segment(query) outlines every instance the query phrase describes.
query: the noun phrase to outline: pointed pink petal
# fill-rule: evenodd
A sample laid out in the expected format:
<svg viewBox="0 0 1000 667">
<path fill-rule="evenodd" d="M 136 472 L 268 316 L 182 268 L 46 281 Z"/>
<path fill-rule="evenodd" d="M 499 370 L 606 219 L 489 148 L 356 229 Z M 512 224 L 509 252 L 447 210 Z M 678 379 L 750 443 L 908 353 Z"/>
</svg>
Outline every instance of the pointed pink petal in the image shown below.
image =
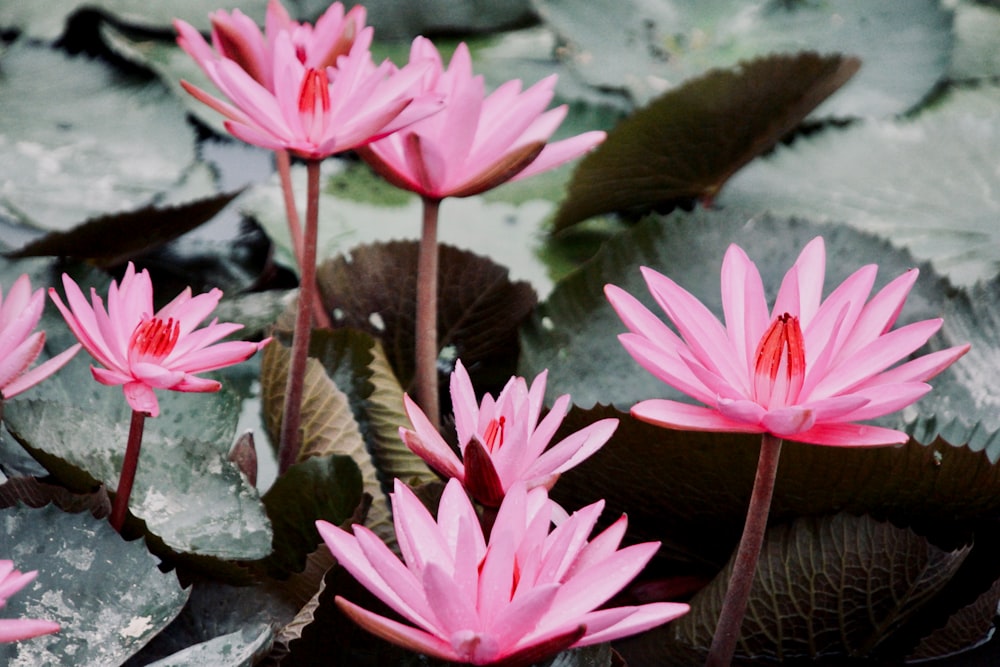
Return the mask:
<svg viewBox="0 0 1000 667">
<path fill-rule="evenodd" d="M 864 447 L 903 444 L 909 440 L 909 436 L 904 432 L 876 426 L 852 423 L 818 424 L 808 431 L 796 434 L 792 440 L 810 444 L 837 446 L 860 446 Z"/>
<path fill-rule="evenodd" d="M 546 451 L 525 471 L 524 478 L 530 479 L 555 473 L 562 473 L 576 466 L 597 451 L 610 439 L 617 427 L 618 419 L 603 419 L 567 437 Z"/>
<path fill-rule="evenodd" d="M 0 619 L 0 643 L 19 641 L 57 632 L 61 629 L 59 624 L 52 621 L 31 619 Z"/>
<path fill-rule="evenodd" d="M 786 312 L 799 317 L 801 326 L 805 329 L 819 308 L 821 302 L 825 273 L 825 246 L 822 237 L 816 237 L 807 244 L 793 265 L 786 274 L 781 285 L 773 307 L 771 319 Z"/>
<path fill-rule="evenodd" d="M 727 333 L 732 346 L 738 357 L 739 364 L 749 376 L 755 362 L 753 358 L 759 341 L 769 324 L 770 319 L 761 278 L 756 266 L 739 246 L 731 244 L 727 250 L 723 261 L 721 279 L 721 293 Z"/>
<path fill-rule="evenodd" d="M 479 406 L 476 399 L 476 395 L 469 376 L 460 359 L 459 359 L 451 376 L 450 383 L 450 391 L 454 413 L 456 430 L 458 435 L 458 442 L 462 444 L 468 442 L 476 431 L 479 417 Z"/>
<path fill-rule="evenodd" d="M 712 404 L 716 401 L 716 393 L 709 388 L 693 373 L 688 359 L 677 352 L 664 350 L 651 341 L 635 334 L 620 334 L 618 338 L 621 344 L 637 363 L 661 381 L 703 403 Z"/>
<path fill-rule="evenodd" d="M 602 131 L 590 131 L 567 139 L 547 144 L 538 157 L 525 168 L 514 176 L 511 181 L 520 180 L 557 167 L 581 156 L 588 152 L 604 141 L 606 137 L 606 133 Z"/>
<path fill-rule="evenodd" d="M 337 595 L 335 602 L 342 611 L 356 623 L 369 632 L 390 642 L 415 652 L 450 661 L 458 661 L 462 658 L 455 652 L 450 643 L 437 636 L 373 613 L 358 606 Z"/>
<path fill-rule="evenodd" d="M 759 433 L 764 432 L 763 428 L 756 424 L 743 422 L 727 418 L 715 410 L 664 399 L 650 399 L 639 403 L 632 407 L 631 414 L 639 419 L 665 427 L 684 430 Z"/>
<path fill-rule="evenodd" d="M 673 620 L 689 612 L 689 605 L 680 603 L 660 602 L 634 607 L 616 608 L 591 612 L 579 620 L 589 628 L 587 634 L 573 646 L 580 647 L 602 643 L 641 632 Z M 623 612 L 629 612 L 621 618 Z"/>
<path fill-rule="evenodd" d="M 651 542 L 632 545 L 618 551 L 608 558 L 580 572 L 561 586 L 551 610 L 545 618 L 548 623 L 564 623 L 566 618 L 574 618 L 601 605 L 617 593 L 636 576 L 655 554 L 659 547 L 659 542 Z"/>
<path fill-rule="evenodd" d="M 31 388 L 63 367 L 81 348 L 81 344 L 77 343 L 61 353 L 23 374 L 2 388 L 4 398 L 11 398 Z"/>
<path fill-rule="evenodd" d="M 837 360 L 848 357 L 862 347 L 888 331 L 896 321 L 905 301 L 919 274 L 919 269 L 910 269 L 893 280 L 878 292 L 865 306 L 839 352 Z"/>
<path fill-rule="evenodd" d="M 915 402 L 931 390 L 931 386 L 922 382 L 911 382 L 907 383 L 895 383 L 891 385 L 882 385 L 865 389 L 854 389 L 849 396 L 861 396 L 869 399 L 867 404 L 857 410 L 841 417 L 842 421 L 859 421 L 872 419 L 895 412 Z"/>
<path fill-rule="evenodd" d="M 931 379 L 947 368 L 970 350 L 970 344 L 964 344 L 924 355 L 881 373 L 858 385 L 854 390 L 858 391 L 872 387 L 876 387 L 887 384 L 902 383 L 914 381 L 923 382 Z"/>
</svg>

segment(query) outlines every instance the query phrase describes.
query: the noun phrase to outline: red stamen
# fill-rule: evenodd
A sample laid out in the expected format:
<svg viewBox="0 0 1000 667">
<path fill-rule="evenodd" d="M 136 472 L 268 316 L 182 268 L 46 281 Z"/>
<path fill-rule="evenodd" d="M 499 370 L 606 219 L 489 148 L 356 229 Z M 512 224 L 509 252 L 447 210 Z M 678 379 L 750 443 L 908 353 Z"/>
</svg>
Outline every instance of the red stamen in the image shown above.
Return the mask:
<svg viewBox="0 0 1000 667">
<path fill-rule="evenodd" d="M 484 435 L 484 443 L 490 452 L 492 453 L 503 445 L 503 434 L 505 422 L 505 417 L 501 416 L 499 420 L 494 419 L 489 422 Z"/>
<path fill-rule="evenodd" d="M 298 107 L 305 132 L 311 141 L 318 141 L 325 127 L 326 119 L 331 107 L 329 88 L 329 81 L 325 70 L 312 68 L 306 72 L 301 85 L 298 103 Z"/>
<path fill-rule="evenodd" d="M 785 312 L 774 320 L 759 342 L 755 355 L 754 382 L 754 397 L 757 402 L 768 408 L 780 407 L 794 403 L 802 386 L 805 373 L 805 353 L 803 336 L 798 318 Z"/>
<path fill-rule="evenodd" d="M 152 318 L 141 323 L 137 326 L 131 337 L 129 346 L 133 353 L 143 357 L 150 357 L 161 359 L 169 354 L 174 348 L 179 337 L 179 323 L 172 318 L 168 318 L 165 322 L 158 318 Z"/>
</svg>

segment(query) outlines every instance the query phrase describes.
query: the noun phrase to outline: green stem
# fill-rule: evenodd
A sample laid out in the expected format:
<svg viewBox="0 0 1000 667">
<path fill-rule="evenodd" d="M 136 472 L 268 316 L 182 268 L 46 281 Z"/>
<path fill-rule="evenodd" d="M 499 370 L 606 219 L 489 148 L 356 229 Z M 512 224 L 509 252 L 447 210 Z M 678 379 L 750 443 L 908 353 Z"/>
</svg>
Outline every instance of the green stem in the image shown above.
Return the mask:
<svg viewBox="0 0 1000 667">
<path fill-rule="evenodd" d="M 423 225 L 419 248 L 418 267 L 417 271 L 415 388 L 418 403 L 436 430 L 440 425 L 437 362 L 438 351 L 437 328 L 438 260 L 437 229 L 440 200 L 424 197 L 423 202 Z"/>
<path fill-rule="evenodd" d="M 706 667 L 728 667 L 731 663 L 739 637 L 766 529 L 779 461 L 782 440 L 765 432 L 762 439 L 756 476 L 745 523 L 719 619 L 706 662 Z"/>
<path fill-rule="evenodd" d="M 125 519 L 139 459 L 146 413 L 133 410 L 124 460 L 110 516 L 110 523 L 117 532 L 121 532 Z"/>
<path fill-rule="evenodd" d="M 300 430 L 304 380 L 311 332 L 311 306 L 316 294 L 316 258 L 317 250 L 320 160 L 308 160 L 307 165 L 307 176 L 308 180 L 306 216 L 299 291 L 295 324 L 283 409 L 278 455 L 278 474 L 285 472 L 297 459 L 301 446 L 301 435 Z"/>
<path fill-rule="evenodd" d="M 301 272 L 303 264 L 304 240 L 297 209 L 294 199 L 294 191 L 291 180 L 291 160 L 288 152 L 284 150 L 275 150 L 277 170 L 279 174 L 289 231 L 294 255 Z M 323 305 L 318 290 L 314 290 L 314 297 L 312 301 L 313 313 L 317 326 L 321 328 L 332 328 L 332 323 Z"/>
</svg>

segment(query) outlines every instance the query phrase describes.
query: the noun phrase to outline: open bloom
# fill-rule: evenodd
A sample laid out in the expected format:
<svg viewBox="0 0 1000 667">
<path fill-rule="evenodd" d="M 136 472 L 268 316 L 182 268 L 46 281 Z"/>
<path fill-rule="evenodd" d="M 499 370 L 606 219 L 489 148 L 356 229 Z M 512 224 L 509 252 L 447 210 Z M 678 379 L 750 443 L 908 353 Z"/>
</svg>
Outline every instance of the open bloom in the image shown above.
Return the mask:
<svg viewBox="0 0 1000 667">
<path fill-rule="evenodd" d="M 440 109 L 440 96 L 425 94 L 415 86 L 425 66 L 409 66 L 400 70 L 387 61 L 376 67 L 369 52 L 373 30 L 366 26 L 355 38 L 348 53 L 338 57 L 335 68 L 320 62 L 311 63 L 301 60 L 302 46 L 296 43 L 295 30 L 276 30 L 270 56 L 273 89 L 244 67 L 248 59 L 238 62 L 228 57 L 216 57 L 197 41 L 196 31 L 178 21 L 181 45 L 189 50 L 227 100 L 222 100 L 183 80 L 181 85 L 197 99 L 226 116 L 225 127 L 236 137 L 251 144 L 274 150 L 286 150 L 306 159 L 321 159 L 381 138 Z"/>
<path fill-rule="evenodd" d="M 415 430 L 400 427 L 400 435 L 408 447 L 444 476 L 460 480 L 471 495 L 484 505 L 497 507 L 505 494 L 517 481 L 524 481 L 529 488 L 537 486 L 551 487 L 561 473 L 579 464 L 605 444 L 617 426 L 617 419 L 603 419 L 570 435 L 548 449 L 548 444 L 565 417 L 570 405 L 570 395 L 559 396 L 544 419 L 539 423 L 545 391 L 547 370 L 538 375 L 529 389 L 524 378 L 512 377 L 496 399 L 487 393 L 479 405 L 469 375 L 459 360 L 451 377 L 451 393 L 461 458 L 447 444 L 422 411 L 408 396 L 404 396 L 405 410 Z"/>
<path fill-rule="evenodd" d="M 61 368 L 81 347 L 77 344 L 32 369 L 30 367 L 40 354 L 45 341 L 45 332 L 33 331 L 40 319 L 44 308 L 45 296 L 43 288 L 32 292 L 29 277 L 23 274 L 13 283 L 5 298 L 0 288 L 0 388 L 3 398 L 10 398 L 32 387 Z"/>
<path fill-rule="evenodd" d="M 339 56 L 347 54 L 361 30 L 365 27 L 366 9 L 359 4 L 345 14 L 343 3 L 332 3 L 314 25 L 293 21 L 279 0 L 270 0 L 267 8 L 264 34 L 252 19 L 236 8 L 230 13 L 220 9 L 211 13 L 211 45 L 189 24 L 181 20 L 173 21 L 178 34 L 177 43 L 191 56 L 214 82 L 215 68 L 207 65 L 225 57 L 240 66 L 255 80 L 269 90 L 274 90 L 273 53 L 278 34 L 288 32 L 298 58 L 306 68 L 324 69 L 336 65 Z"/>
<path fill-rule="evenodd" d="M 60 631 L 60 625 L 51 621 L 32 619 L 0 619 L 0 642 L 12 642 L 35 637 Z M 6 600 L 22 589 L 37 576 L 37 571 L 23 573 L 15 569 L 11 560 L 0 560 L 0 608 L 6 605 Z"/>
<path fill-rule="evenodd" d="M 587 540 L 602 509 L 603 500 L 578 511 L 549 533 L 551 510 L 546 490 L 540 487 L 528 492 L 522 483 L 511 489 L 499 510 L 487 544 L 474 509 L 457 480 L 449 480 L 435 520 L 407 486 L 396 479 L 392 503 L 396 535 L 405 564 L 399 560 L 373 532 L 357 524 L 353 534 L 319 520 L 318 530 L 340 564 L 368 589 L 417 628 L 373 613 L 337 596 L 336 604 L 362 627 L 383 638 L 417 652 L 447 660 L 478 665 L 528 665 L 567 648 L 599 643 L 642 631 L 676 618 L 689 610 L 686 604 L 658 603 L 596 610 L 640 572 L 658 548 L 658 543 L 645 543 L 617 549 L 627 524 L 625 516 L 594 538 Z"/>
<path fill-rule="evenodd" d="M 475 195 L 511 180 L 523 178 L 550 169 L 585 153 L 603 140 L 606 133 L 596 131 L 548 144 L 548 140 L 567 114 L 565 105 L 545 111 L 552 98 L 556 77 L 550 76 L 522 92 L 520 80 L 508 81 L 485 97 L 483 76 L 473 76 L 470 54 L 464 42 L 458 46 L 447 69 L 443 68 L 441 56 L 429 39 L 417 37 L 411 47 L 410 63 L 432 63 L 432 67 L 424 72 L 424 89 L 444 95 L 446 110 L 418 122 L 400 132 L 366 146 L 358 152 L 376 171 L 394 185 L 432 199 Z"/>
<path fill-rule="evenodd" d="M 157 417 L 159 409 L 154 388 L 188 392 L 215 392 L 222 386 L 218 381 L 194 375 L 244 361 L 265 345 L 270 339 L 258 343 L 241 341 L 216 342 L 243 327 L 235 323 L 219 323 L 216 319 L 202 329 L 195 329 L 215 308 L 223 294 L 218 288 L 193 297 L 189 287 L 158 311 L 154 311 L 152 282 L 146 269 L 138 274 L 130 261 L 120 284 L 113 280 L 109 289 L 107 309 L 93 288 L 89 304 L 76 282 L 64 273 L 63 280 L 68 306 L 63 303 L 53 287 L 48 291 L 73 333 L 86 349 L 104 368 L 91 367 L 94 378 L 104 385 L 122 385 L 126 399 L 133 410 Z"/>
<path fill-rule="evenodd" d="M 968 351 L 968 344 L 933 352 L 892 367 L 922 346 L 943 325 L 940 319 L 925 320 L 891 330 L 918 275 L 916 268 L 902 274 L 869 300 L 878 266 L 868 264 L 854 273 L 823 300 L 825 249 L 822 237 L 809 242 L 784 278 L 773 308 L 769 313 L 759 272 L 741 248 L 731 244 L 724 258 L 721 281 L 725 326 L 691 294 L 666 277 L 649 268 L 641 269 L 652 295 L 676 327 L 679 336 L 629 294 L 610 284 L 604 292 L 630 332 L 619 337 L 625 348 L 648 372 L 705 405 L 698 406 L 671 400 L 656 399 L 639 402 L 631 411 L 637 418 L 671 428 L 704 431 L 770 433 L 783 439 L 823 445 L 864 446 L 904 443 L 909 439 L 905 432 L 853 422 L 884 416 L 911 404 L 931 389 L 927 382 Z"/>
</svg>

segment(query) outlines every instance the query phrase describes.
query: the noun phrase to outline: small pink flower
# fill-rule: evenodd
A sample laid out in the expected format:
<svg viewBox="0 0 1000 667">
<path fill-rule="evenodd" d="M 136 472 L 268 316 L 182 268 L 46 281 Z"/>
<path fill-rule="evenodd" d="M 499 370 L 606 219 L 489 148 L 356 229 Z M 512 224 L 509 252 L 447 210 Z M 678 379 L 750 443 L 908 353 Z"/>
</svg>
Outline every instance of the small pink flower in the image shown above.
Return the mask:
<svg viewBox="0 0 1000 667">
<path fill-rule="evenodd" d="M 3 398 L 10 398 L 32 387 L 61 368 L 81 347 L 77 344 L 30 370 L 31 365 L 41 353 L 45 340 L 45 332 L 34 332 L 43 312 L 45 301 L 44 288 L 32 292 L 29 277 L 24 273 L 17 279 L 4 298 L 0 288 L 0 388 Z"/>
<path fill-rule="evenodd" d="M 445 96 L 446 110 L 418 122 L 399 132 L 362 148 L 359 153 L 377 172 L 394 185 L 432 199 L 475 195 L 508 181 L 520 179 L 555 167 L 587 152 L 605 139 L 605 132 L 593 131 L 550 144 L 546 143 L 565 117 L 567 110 L 565 105 L 545 111 L 552 98 L 556 77 L 550 76 L 522 92 L 520 80 L 508 81 L 486 97 L 482 76 L 473 76 L 470 54 L 464 42 L 457 47 L 448 68 L 444 69 L 440 55 L 430 40 L 419 36 L 412 44 L 410 63 L 433 63 L 424 76 L 425 89 Z"/>
<path fill-rule="evenodd" d="M 0 619 L 0 642 L 9 642 L 18 641 L 56 632 L 60 630 L 59 624 L 50 621 L 31 619 Z M 12 560 L 0 560 L 0 608 L 6 605 L 8 599 L 37 577 L 37 571 L 22 573 L 14 569 Z"/>
<path fill-rule="evenodd" d="M 425 66 L 419 65 L 398 69 L 387 60 L 377 67 L 371 57 L 372 28 L 366 27 L 358 33 L 346 55 L 339 56 L 335 67 L 326 66 L 320 59 L 303 61 L 302 42 L 295 29 L 276 29 L 267 42 L 271 52 L 242 58 L 242 62 L 213 54 L 192 28 L 178 21 L 179 42 L 195 59 L 228 101 L 219 99 L 183 80 L 181 85 L 197 99 L 226 116 L 225 127 L 236 137 L 251 144 L 274 150 L 286 150 L 306 159 L 321 159 L 377 140 L 441 109 L 440 95 L 426 95 L 416 86 Z M 266 83 L 267 73 L 248 72 L 243 63 L 265 60 L 269 57 L 270 70 L 273 80 L 272 87 Z M 314 31 L 310 44 L 315 45 L 317 38 Z"/>
<path fill-rule="evenodd" d="M 228 14 L 224 9 L 211 13 L 212 33 L 211 47 L 196 29 L 182 20 L 174 20 L 178 34 L 177 43 L 194 59 L 210 78 L 214 77 L 214 68 L 207 65 L 224 58 L 234 61 L 256 81 L 269 90 L 274 91 L 273 60 L 274 46 L 281 31 L 289 33 L 297 57 L 307 68 L 322 69 L 336 65 L 339 56 L 347 54 L 359 34 L 365 26 L 366 10 L 359 4 L 345 14 L 343 3 L 333 2 L 314 25 L 293 21 L 279 0 L 270 0 L 267 9 L 264 34 L 253 20 L 237 9 Z"/>
<path fill-rule="evenodd" d="M 527 491 L 522 483 L 514 486 L 503 500 L 487 543 L 474 509 L 457 479 L 447 484 L 435 519 L 407 487 L 397 479 L 392 501 L 395 530 L 404 563 L 369 529 L 355 524 L 354 535 L 321 520 L 316 526 L 333 555 L 358 581 L 415 627 L 375 614 L 337 596 L 336 603 L 353 620 L 372 633 L 411 650 L 441 659 L 477 665 L 526 666 L 565 649 L 605 642 L 652 628 L 688 612 L 687 604 L 657 603 L 595 610 L 631 581 L 655 554 L 659 543 L 644 543 L 618 549 L 628 523 L 624 516 L 593 539 L 587 540 L 603 508 L 603 500 L 577 511 L 550 533 L 551 504 L 543 487 Z"/>
<path fill-rule="evenodd" d="M 193 297 L 189 287 L 158 312 L 154 312 L 152 282 L 146 269 L 137 274 L 130 261 L 120 284 L 113 280 L 109 289 L 107 310 L 95 290 L 91 290 L 91 304 L 87 301 L 77 284 L 64 273 L 63 280 L 68 306 L 64 305 L 54 288 L 49 288 L 49 294 L 78 340 L 103 367 L 91 367 L 95 380 L 106 385 L 122 385 L 126 399 L 133 410 L 157 417 L 159 408 L 153 389 L 165 389 L 187 392 L 214 392 L 221 388 L 220 382 L 195 375 L 244 361 L 265 345 L 270 339 L 258 343 L 239 341 L 212 344 L 243 327 L 239 324 L 213 322 L 200 329 L 195 329 L 217 305 L 223 293 L 218 288 Z"/>
<path fill-rule="evenodd" d="M 911 404 L 931 389 L 927 382 L 967 352 L 968 344 L 931 353 L 889 368 L 921 347 L 942 325 L 941 318 L 921 321 L 890 331 L 919 272 L 915 268 L 902 274 L 869 300 L 878 266 L 864 265 L 822 300 L 826 250 L 819 236 L 807 245 L 785 276 L 770 315 L 758 269 L 739 246 L 730 245 L 722 265 L 723 324 L 692 295 L 666 277 L 649 268 L 641 269 L 652 295 L 676 327 L 678 335 L 628 293 L 610 284 L 604 291 L 630 332 L 619 337 L 625 348 L 647 371 L 705 406 L 658 399 L 642 401 L 631 409 L 634 417 L 670 428 L 700 431 L 767 433 L 792 441 L 835 446 L 868 446 L 904 443 L 910 438 L 905 432 L 853 422 L 881 417 Z"/>
<path fill-rule="evenodd" d="M 498 507 L 506 492 L 517 482 L 522 480 L 530 488 L 537 486 L 551 488 L 560 474 L 582 462 L 606 443 L 617 426 L 617 419 L 603 419 L 570 435 L 552 447 L 547 446 L 570 408 L 570 395 L 559 396 L 544 419 L 539 423 L 544 398 L 547 370 L 538 375 L 529 389 L 524 378 L 512 377 L 496 399 L 487 393 L 478 405 L 476 395 L 465 367 L 458 361 L 451 377 L 451 393 L 459 445 L 462 455 L 461 460 L 431 424 L 424 413 L 409 397 L 404 395 L 404 405 L 414 430 L 400 428 L 400 434 L 407 446 L 441 474 L 461 481 L 471 495 L 486 506 Z"/>
</svg>

